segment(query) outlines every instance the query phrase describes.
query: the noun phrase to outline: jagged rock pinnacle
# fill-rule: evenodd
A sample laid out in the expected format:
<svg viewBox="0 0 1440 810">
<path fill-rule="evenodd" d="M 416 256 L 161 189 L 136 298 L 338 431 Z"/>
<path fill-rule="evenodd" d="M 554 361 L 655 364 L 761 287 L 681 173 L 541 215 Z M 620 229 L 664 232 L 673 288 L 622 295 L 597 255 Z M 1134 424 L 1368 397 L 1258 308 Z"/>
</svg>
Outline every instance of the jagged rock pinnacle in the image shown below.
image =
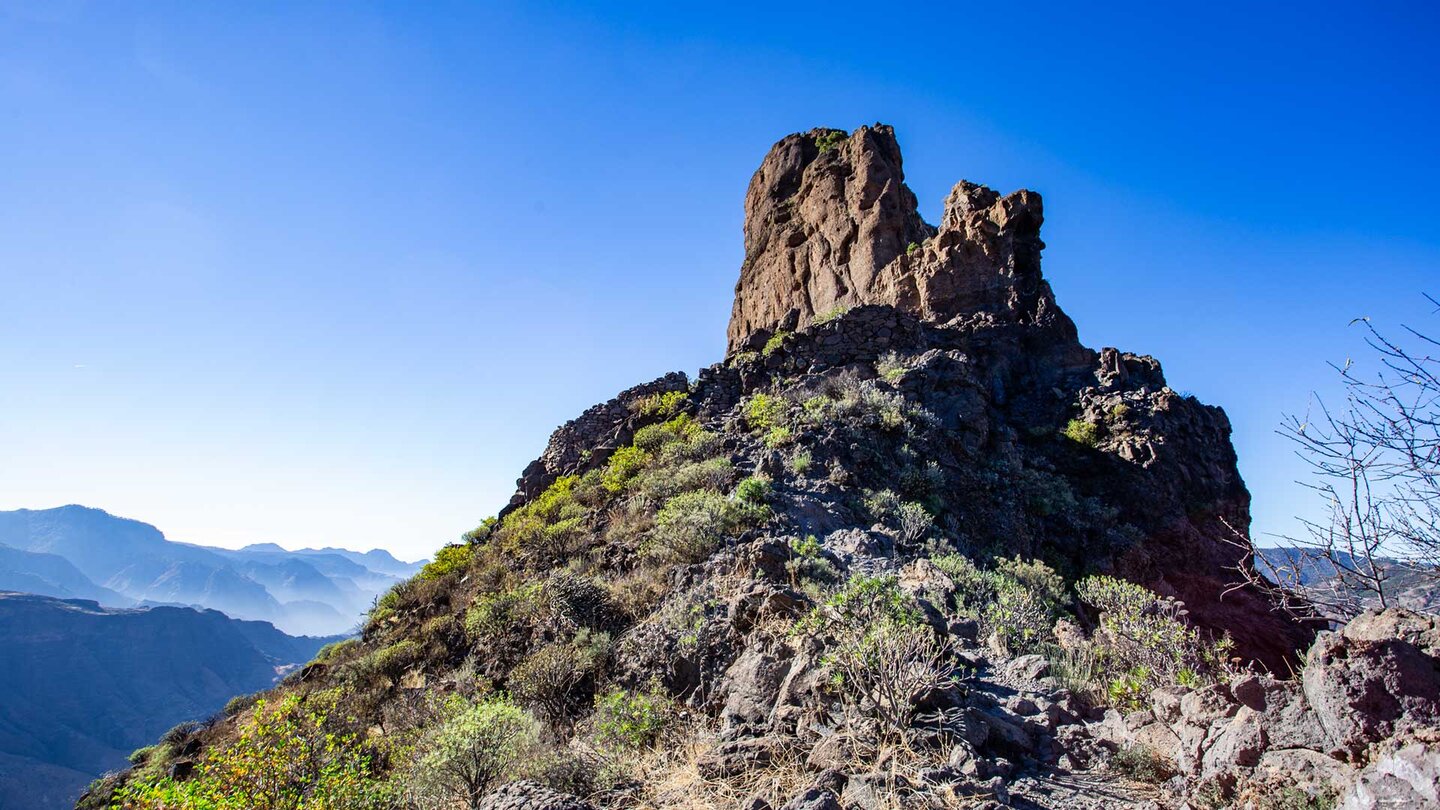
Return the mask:
<svg viewBox="0 0 1440 810">
<path fill-rule="evenodd" d="M 807 325 L 818 315 L 863 304 L 887 304 L 935 323 L 980 316 L 1015 322 L 1054 325 L 1073 336 L 1073 326 L 1058 309 L 1040 270 L 1042 204 L 1039 194 L 1022 190 L 1003 196 L 984 186 L 961 180 L 949 194 L 939 229 L 926 223 L 919 214 L 915 195 L 904 183 L 901 153 L 891 126 L 861 127 L 848 137 L 840 130 L 817 129 L 788 136 L 773 146 L 751 180 L 746 199 L 745 236 L 746 256 L 737 286 L 728 335 L 729 353 L 751 348 L 775 332 Z"/>
</svg>

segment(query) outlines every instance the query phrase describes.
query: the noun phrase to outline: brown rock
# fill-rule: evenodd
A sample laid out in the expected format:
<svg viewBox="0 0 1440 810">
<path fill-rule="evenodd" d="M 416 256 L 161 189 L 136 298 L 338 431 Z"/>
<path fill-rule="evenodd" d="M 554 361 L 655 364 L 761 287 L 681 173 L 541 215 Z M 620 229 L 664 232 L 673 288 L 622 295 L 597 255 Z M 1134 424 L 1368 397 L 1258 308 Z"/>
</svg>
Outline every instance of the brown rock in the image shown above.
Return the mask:
<svg viewBox="0 0 1440 810">
<path fill-rule="evenodd" d="M 774 145 L 751 180 L 746 200 L 745 254 L 728 333 L 730 353 L 754 347 L 776 331 L 808 326 L 817 316 L 865 304 L 887 304 L 936 323 L 981 315 L 1022 323 L 1054 321 L 1074 335 L 1073 325 L 1060 313 L 1040 272 L 1042 205 L 1038 194 L 1023 190 L 1004 196 L 982 185 L 961 181 L 947 198 L 940 228 L 927 225 L 919 215 L 915 196 L 905 185 L 899 146 L 890 126 L 861 127 L 845 139 L 839 131 L 819 129 L 789 136 Z"/>
<path fill-rule="evenodd" d="M 809 324 L 818 313 L 870 302 L 877 271 L 904 253 L 910 243 L 923 241 L 935 231 L 919 217 L 915 196 L 904 184 L 900 150 L 890 126 L 862 127 L 852 135 L 822 150 L 823 143 L 844 134 L 822 129 L 788 136 L 773 146 L 752 179 L 746 196 L 745 239 L 746 257 L 737 289 L 729 332 L 730 353 L 747 347 L 751 337 Z"/>
<path fill-rule="evenodd" d="M 1233 771 L 1238 767 L 1252 767 L 1258 764 L 1268 742 L 1260 714 L 1247 706 L 1242 706 L 1223 728 L 1203 756 L 1203 776 L 1207 778 Z"/>
<path fill-rule="evenodd" d="M 1434 620 L 1402 609 L 1369 612 L 1353 620 L 1342 632 L 1325 634 L 1310 648 L 1302 678 L 1305 696 L 1333 745 L 1356 753 L 1371 744 L 1407 730 L 1440 726 L 1440 659 L 1432 656 Z"/>
</svg>

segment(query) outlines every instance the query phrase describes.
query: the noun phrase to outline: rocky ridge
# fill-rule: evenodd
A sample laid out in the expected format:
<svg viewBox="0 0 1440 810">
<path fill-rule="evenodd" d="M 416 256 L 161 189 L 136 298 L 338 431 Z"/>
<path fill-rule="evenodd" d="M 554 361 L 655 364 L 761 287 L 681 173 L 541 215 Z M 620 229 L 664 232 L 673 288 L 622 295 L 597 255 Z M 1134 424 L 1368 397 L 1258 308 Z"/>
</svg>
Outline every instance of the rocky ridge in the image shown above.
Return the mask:
<svg viewBox="0 0 1440 810">
<path fill-rule="evenodd" d="M 306 701 L 338 701 L 327 730 L 369 754 L 376 781 L 398 789 L 397 806 L 423 806 L 424 759 L 454 702 L 483 704 L 504 693 L 544 724 L 543 751 L 470 792 L 467 804 L 497 810 L 729 807 L 763 810 L 1001 807 L 1321 807 L 1336 798 L 1357 809 L 1432 791 L 1437 653 L 1434 620 L 1399 611 L 1373 614 L 1332 635 L 1272 610 L 1275 594 L 1254 585 L 1250 550 L 1233 544 L 1248 525 L 1249 495 L 1239 477 L 1224 412 L 1173 391 L 1154 358 L 1083 347 L 1040 273 L 1040 197 L 959 183 L 937 228 L 920 219 L 889 127 L 793 134 L 772 147 L 746 194 L 746 249 L 724 363 L 632 388 L 558 429 L 505 510 L 377 604 L 360 639 L 314 661 L 279 691 Z M 216 720 L 147 768 L 188 763 L 197 751 L 222 751 L 255 717 L 246 710 Z M 92 807 L 133 776 L 119 776 L 94 791 Z"/>
</svg>

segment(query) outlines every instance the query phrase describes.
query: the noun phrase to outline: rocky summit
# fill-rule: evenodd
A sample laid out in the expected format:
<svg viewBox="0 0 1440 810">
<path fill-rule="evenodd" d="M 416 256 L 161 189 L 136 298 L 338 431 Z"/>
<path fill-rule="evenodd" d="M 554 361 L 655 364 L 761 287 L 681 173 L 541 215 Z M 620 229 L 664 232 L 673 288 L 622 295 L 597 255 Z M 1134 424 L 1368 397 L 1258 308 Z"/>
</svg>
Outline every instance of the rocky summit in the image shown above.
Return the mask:
<svg viewBox="0 0 1440 810">
<path fill-rule="evenodd" d="M 559 428 L 523 474 L 511 503 L 377 602 L 359 638 L 328 648 L 279 687 L 137 755 L 134 769 L 97 782 L 80 806 L 466 807 L 517 810 L 728 807 L 761 810 L 922 808 L 1395 807 L 1435 800 L 1439 656 L 1434 619 L 1401 610 L 1374 612 L 1333 633 L 1276 608 L 1294 600 L 1260 583 L 1247 540 L 1249 505 L 1223 411 L 1173 391 L 1154 358 L 1082 346 L 1041 273 L 1040 195 L 958 183 L 936 228 L 919 217 L 892 129 L 878 125 L 848 133 L 824 128 L 783 138 L 766 156 L 746 193 L 745 258 L 735 296 L 726 359 L 691 378 L 677 372 L 625 391 Z"/>
<path fill-rule="evenodd" d="M 865 304 L 883 304 L 930 322 L 1010 322 L 1049 327 L 1073 338 L 1074 327 L 1057 308 L 1040 271 L 1042 204 L 1039 194 L 1023 190 L 1005 195 L 967 181 L 959 182 L 946 200 L 940 228 L 930 226 L 918 214 L 916 197 L 904 183 L 901 154 L 891 127 L 862 127 L 852 135 L 824 129 L 788 136 L 773 147 L 751 181 L 746 199 L 745 238 L 746 257 L 736 291 L 729 331 L 730 352 L 757 347 L 779 330 L 793 330 L 823 315 Z"/>
</svg>

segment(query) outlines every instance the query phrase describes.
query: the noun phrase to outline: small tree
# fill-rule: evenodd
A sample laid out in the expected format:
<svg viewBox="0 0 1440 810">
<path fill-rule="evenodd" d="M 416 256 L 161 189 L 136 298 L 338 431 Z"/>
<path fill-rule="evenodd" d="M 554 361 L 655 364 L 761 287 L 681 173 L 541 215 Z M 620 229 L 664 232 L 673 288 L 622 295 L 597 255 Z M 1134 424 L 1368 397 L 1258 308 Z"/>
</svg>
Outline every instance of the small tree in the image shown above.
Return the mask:
<svg viewBox="0 0 1440 810">
<path fill-rule="evenodd" d="M 491 787 L 504 776 L 511 773 L 538 749 L 539 725 L 527 712 L 504 698 L 493 698 L 473 704 L 455 696 L 446 702 L 441 710 L 443 720 L 420 741 L 406 786 L 409 800 L 421 808 L 449 808 L 458 805 L 473 809 L 478 808 Z"/>
<path fill-rule="evenodd" d="M 1287 417 L 1279 432 L 1297 443 L 1298 455 L 1310 465 L 1315 480 L 1308 484 L 1326 504 L 1324 517 L 1302 520 L 1306 537 L 1288 538 L 1299 551 L 1280 561 L 1267 561 L 1276 578 L 1333 617 L 1347 618 L 1358 613 L 1369 599 L 1386 608 L 1394 602 L 1390 580 L 1396 570 L 1407 570 L 1426 579 L 1440 582 L 1440 358 L 1434 354 L 1440 342 L 1406 326 L 1404 340 L 1395 340 L 1381 332 L 1367 317 L 1352 321 L 1368 331 L 1365 340 L 1378 361 L 1379 369 L 1363 369 L 1352 360 L 1336 366 L 1345 390 L 1345 403 L 1334 409 L 1316 395 L 1311 415 Z"/>
</svg>

